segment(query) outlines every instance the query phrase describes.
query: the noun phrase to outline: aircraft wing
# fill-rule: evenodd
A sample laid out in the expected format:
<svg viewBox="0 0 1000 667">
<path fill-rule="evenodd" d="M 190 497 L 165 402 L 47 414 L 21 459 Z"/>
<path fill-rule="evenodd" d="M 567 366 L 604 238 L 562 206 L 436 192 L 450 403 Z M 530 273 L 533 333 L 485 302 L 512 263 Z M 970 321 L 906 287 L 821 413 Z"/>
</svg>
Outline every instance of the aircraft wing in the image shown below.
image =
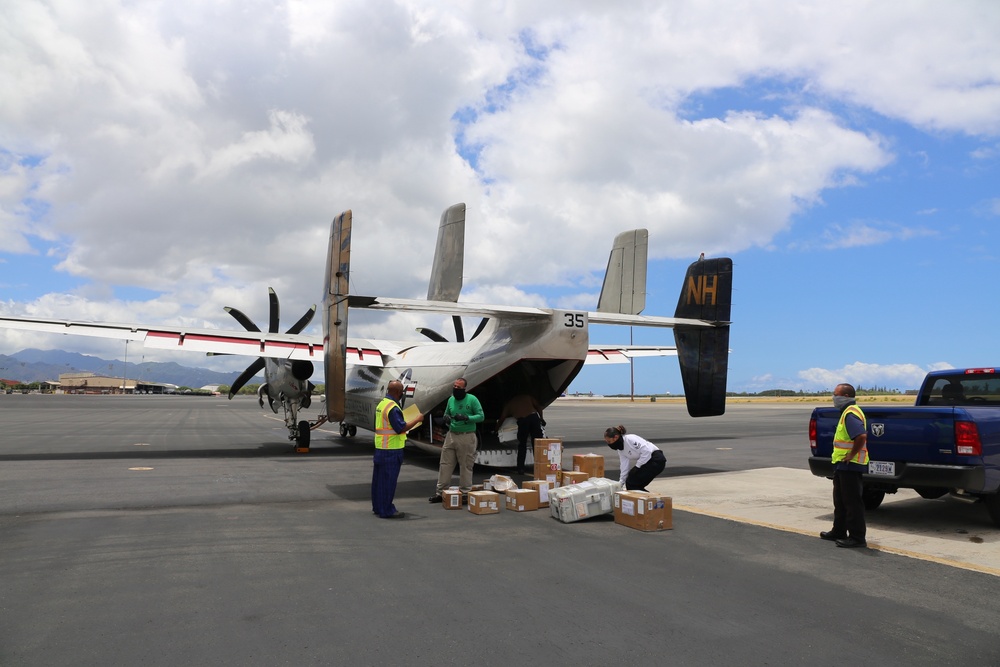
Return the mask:
<svg viewBox="0 0 1000 667">
<path fill-rule="evenodd" d="M 132 324 L 91 322 L 0 316 L 0 328 L 5 328 L 143 342 L 145 347 L 191 352 L 319 361 L 324 357 L 321 337 L 301 334 L 289 334 L 176 327 L 151 327 Z M 382 366 L 382 351 L 370 344 L 354 345 L 347 341 L 347 362 L 372 366 Z"/>
<path fill-rule="evenodd" d="M 677 356 L 676 347 L 670 346 L 596 345 L 589 345 L 588 355 L 585 363 L 590 365 L 611 364 L 624 364 L 629 362 L 632 358 L 643 357 Z"/>
</svg>

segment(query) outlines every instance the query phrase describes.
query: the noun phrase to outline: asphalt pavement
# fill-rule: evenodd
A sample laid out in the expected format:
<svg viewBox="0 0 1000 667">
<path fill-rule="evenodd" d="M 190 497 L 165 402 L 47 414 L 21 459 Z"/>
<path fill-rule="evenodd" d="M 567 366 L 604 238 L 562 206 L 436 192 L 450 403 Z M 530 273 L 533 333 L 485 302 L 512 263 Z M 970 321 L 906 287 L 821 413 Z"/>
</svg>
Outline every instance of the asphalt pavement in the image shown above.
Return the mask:
<svg viewBox="0 0 1000 667">
<path fill-rule="evenodd" d="M 1000 664 L 996 620 L 1000 615 L 1000 580 L 991 567 L 961 556 L 947 559 L 890 544 L 893 531 L 918 530 L 931 513 L 941 540 L 996 549 L 996 531 L 970 507 L 926 500 L 927 512 L 908 507 L 869 521 L 875 549 L 841 550 L 809 533 L 829 519 L 829 488 L 807 474 L 809 405 L 732 405 L 724 417 L 694 420 L 676 404 L 560 402 L 545 411 L 549 434 L 566 440 L 565 463 L 577 452 L 605 454 L 607 476 L 614 477 L 618 458 L 601 440 L 605 427 L 620 423 L 662 446 L 668 467 L 656 484 L 674 497 L 674 530 L 646 534 L 620 526 L 607 517 L 563 525 L 544 511 L 479 516 L 426 503 L 436 480 L 437 459 L 421 451 L 407 452 L 395 501 L 408 518 L 386 522 L 371 515 L 371 448 L 367 431 L 346 442 L 330 426 L 314 432 L 312 452 L 296 456 L 280 421 L 249 398 L 28 396 L 0 396 L 0 665 L 342 665 L 560 664 L 835 665 L 853 661 L 884 665 Z M 806 506 L 804 519 L 782 519 L 784 510 Z M 477 468 L 477 481 L 497 471 Z"/>
</svg>

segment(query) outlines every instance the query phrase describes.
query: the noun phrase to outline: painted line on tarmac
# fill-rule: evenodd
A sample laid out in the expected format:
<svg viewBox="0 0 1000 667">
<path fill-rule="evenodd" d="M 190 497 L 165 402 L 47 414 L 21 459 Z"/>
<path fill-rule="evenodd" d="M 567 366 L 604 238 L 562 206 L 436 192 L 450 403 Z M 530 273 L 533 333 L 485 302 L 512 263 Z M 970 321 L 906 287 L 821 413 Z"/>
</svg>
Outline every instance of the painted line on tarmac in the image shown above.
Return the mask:
<svg viewBox="0 0 1000 667">
<path fill-rule="evenodd" d="M 882 545 L 869 541 L 869 549 L 885 552 L 962 569 L 971 570 L 995 576 L 1000 576 L 1000 569 L 957 560 L 939 557 L 899 548 Z M 745 518 L 683 505 L 674 504 L 672 508 L 676 510 L 762 527 L 818 538 L 815 533 L 802 529 Z"/>
</svg>

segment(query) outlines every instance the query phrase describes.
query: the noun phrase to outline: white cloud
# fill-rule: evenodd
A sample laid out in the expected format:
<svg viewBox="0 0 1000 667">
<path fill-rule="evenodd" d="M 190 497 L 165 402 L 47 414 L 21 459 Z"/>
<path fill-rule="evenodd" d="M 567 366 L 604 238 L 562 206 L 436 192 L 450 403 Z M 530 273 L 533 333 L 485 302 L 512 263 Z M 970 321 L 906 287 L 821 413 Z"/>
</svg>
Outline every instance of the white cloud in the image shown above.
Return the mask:
<svg viewBox="0 0 1000 667">
<path fill-rule="evenodd" d="M 858 361 L 836 369 L 811 368 L 799 372 L 798 377 L 802 384 L 799 388 L 821 389 L 826 388 L 832 389 L 836 384 L 847 382 L 856 386 L 869 387 L 881 386 L 903 390 L 919 388 L 927 372 L 955 367 L 947 362 L 937 362 L 924 367 L 914 364 L 872 364 Z"/>
<path fill-rule="evenodd" d="M 517 285 L 587 283 L 605 264 L 609 240 L 620 230 L 643 225 L 650 229 L 650 257 L 680 257 L 766 246 L 828 190 L 864 180 L 894 159 L 886 139 L 856 123 L 852 110 L 869 110 L 922 127 L 973 134 L 1000 133 L 1000 4 L 970 1 L 943 9 L 931 3 L 823 2 L 741 7 L 725 3 L 477 3 L 426 1 L 318 3 L 304 1 L 230 3 L 9 0 L 0 20 L 0 155 L 35 156 L 29 163 L 9 158 L 0 167 L 0 252 L 25 254 L 39 238 L 47 242 L 61 271 L 93 285 L 63 304 L 42 295 L 13 307 L 114 319 L 185 318 L 229 327 L 221 305 L 266 304 L 266 285 L 274 285 L 289 312 L 299 312 L 319 297 L 327 227 L 334 214 L 351 207 L 355 216 L 352 279 L 358 292 L 423 296 L 440 211 L 457 200 L 468 203 L 466 281 L 486 298 L 540 300 Z M 760 80 L 772 81 L 784 106 L 758 99 L 693 120 L 683 113 L 687 100 L 718 90 L 747 90 Z M 841 231 L 856 245 L 913 232 L 866 223 Z M 149 301 L 113 299 L 113 286 L 155 290 Z M 458 150 L 478 146 L 473 164 Z M 24 206 L 29 198 L 46 204 L 43 212 Z"/>
</svg>

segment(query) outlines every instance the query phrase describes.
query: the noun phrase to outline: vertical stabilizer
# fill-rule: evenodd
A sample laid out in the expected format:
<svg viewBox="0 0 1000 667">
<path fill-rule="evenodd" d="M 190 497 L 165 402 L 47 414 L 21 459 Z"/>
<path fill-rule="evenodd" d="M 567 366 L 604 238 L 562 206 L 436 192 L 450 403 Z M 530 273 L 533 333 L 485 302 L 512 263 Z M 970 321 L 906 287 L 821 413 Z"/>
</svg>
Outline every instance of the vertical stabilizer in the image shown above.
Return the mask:
<svg viewBox="0 0 1000 667">
<path fill-rule="evenodd" d="M 732 260 L 727 257 L 697 261 L 689 266 L 674 317 L 714 322 L 715 327 L 695 327 L 679 325 L 674 328 L 674 333 L 688 410 L 692 417 L 724 415 L 728 366 L 730 320 L 732 300 Z"/>
<path fill-rule="evenodd" d="M 428 300 L 457 302 L 462 288 L 464 265 L 464 247 L 466 207 L 465 203 L 458 203 L 445 210 L 442 214 L 438 232 L 437 241 L 427 295 Z"/>
<path fill-rule="evenodd" d="M 619 234 L 615 239 L 609 260 L 597 308 L 598 312 L 617 313 L 635 315 L 640 314 L 645 307 L 648 235 L 647 229 L 636 229 Z"/>
<path fill-rule="evenodd" d="M 325 277 L 323 317 L 324 357 L 327 415 L 330 421 L 342 421 L 345 414 L 346 356 L 351 233 L 352 227 L 352 210 L 347 210 L 334 219 L 331 228 Z"/>
</svg>

